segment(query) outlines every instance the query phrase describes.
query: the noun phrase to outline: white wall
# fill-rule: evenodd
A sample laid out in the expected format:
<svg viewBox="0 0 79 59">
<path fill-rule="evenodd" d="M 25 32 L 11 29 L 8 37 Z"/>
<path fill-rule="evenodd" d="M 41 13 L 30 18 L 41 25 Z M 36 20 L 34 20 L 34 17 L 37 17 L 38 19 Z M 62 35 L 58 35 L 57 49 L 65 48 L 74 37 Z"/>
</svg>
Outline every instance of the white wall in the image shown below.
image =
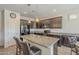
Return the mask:
<svg viewBox="0 0 79 59">
<path fill-rule="evenodd" d="M 13 38 L 14 36 L 19 37 L 20 37 L 20 14 L 16 12 L 7 10 L 4 10 L 4 34 L 5 32 L 4 39 L 4 47 L 7 47 L 11 45 L 15 44 L 15 42 Z M 16 18 L 12 18 L 10 17 L 10 13 L 15 13 L 16 14 Z"/>
<path fill-rule="evenodd" d="M 3 16 L 3 12 L 4 11 L 0 12 L 0 46 L 3 46 L 4 44 L 4 23 L 3 20 L 4 22 L 3 18 L 2 14 Z"/>
<path fill-rule="evenodd" d="M 1 33 L 2 35 L 1 28 L 1 11 L 0 13 L 0 46 L 2 46 L 2 36 Z"/>
<path fill-rule="evenodd" d="M 62 16 L 63 16 L 62 23 L 62 29 L 52 29 L 52 32 L 58 32 L 71 33 L 79 33 L 79 12 L 74 10 L 75 11 L 65 12 L 59 15 Z M 78 17 L 74 19 L 70 19 L 69 16 L 70 15 L 71 15 L 74 14 Z M 56 16 L 57 16 L 57 15 L 56 14 Z"/>
<path fill-rule="evenodd" d="M 68 12 L 63 12 L 62 10 L 62 13 L 53 15 L 53 17 L 60 16 L 64 17 L 63 18 L 62 21 L 62 28 L 60 29 L 50 29 L 52 33 L 53 32 L 57 32 L 70 33 L 79 33 L 79 12 L 75 10 L 74 11 L 72 10 Z M 75 19 L 70 19 L 69 16 L 70 15 L 72 14 L 74 14 L 78 17 Z M 44 29 L 33 29 L 30 31 L 44 31 Z"/>
</svg>

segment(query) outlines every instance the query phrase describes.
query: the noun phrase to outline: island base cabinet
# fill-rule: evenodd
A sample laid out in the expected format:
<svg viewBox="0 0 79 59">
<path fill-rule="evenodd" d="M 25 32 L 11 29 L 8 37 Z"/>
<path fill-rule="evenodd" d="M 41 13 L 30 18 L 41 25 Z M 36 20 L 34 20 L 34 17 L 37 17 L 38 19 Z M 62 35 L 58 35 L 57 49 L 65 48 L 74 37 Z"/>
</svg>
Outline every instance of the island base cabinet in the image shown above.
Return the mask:
<svg viewBox="0 0 79 59">
<path fill-rule="evenodd" d="M 50 49 L 49 52 L 50 50 L 50 55 L 58 55 L 58 47 L 56 42 L 55 44 L 51 45 L 49 49 Z"/>
<path fill-rule="evenodd" d="M 54 44 L 47 48 L 39 45 L 37 44 L 32 43 L 28 42 L 33 46 L 35 46 L 41 49 L 41 55 L 57 55 L 58 53 L 58 48 L 57 43 Z"/>
<path fill-rule="evenodd" d="M 58 49 L 57 46 L 58 48 L 57 44 L 58 43 L 56 43 L 52 45 L 47 48 L 39 45 L 37 44 L 32 43 L 27 41 L 27 42 L 31 44 L 31 46 L 35 46 L 39 48 L 40 48 L 41 52 L 41 55 L 57 55 L 58 53 Z"/>
<path fill-rule="evenodd" d="M 58 55 L 58 47 L 56 42 L 54 45 L 53 51 L 55 51 L 53 53 L 54 55 Z"/>
</svg>

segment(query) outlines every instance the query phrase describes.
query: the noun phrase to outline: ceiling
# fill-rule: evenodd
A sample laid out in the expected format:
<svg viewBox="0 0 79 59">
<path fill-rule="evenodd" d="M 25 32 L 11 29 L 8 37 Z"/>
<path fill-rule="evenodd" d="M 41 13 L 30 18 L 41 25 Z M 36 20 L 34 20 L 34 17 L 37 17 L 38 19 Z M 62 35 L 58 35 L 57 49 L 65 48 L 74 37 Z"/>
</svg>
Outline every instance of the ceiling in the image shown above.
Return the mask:
<svg viewBox="0 0 79 59">
<path fill-rule="evenodd" d="M 0 4 L 0 11 L 2 11 L 4 9 L 12 10 L 18 12 L 23 16 L 32 17 L 32 18 L 37 17 L 41 18 L 45 17 L 54 16 L 52 15 L 57 14 L 65 12 L 70 12 L 72 10 L 79 10 L 79 4 L 30 4 L 30 6 L 29 6 L 26 4 Z"/>
</svg>

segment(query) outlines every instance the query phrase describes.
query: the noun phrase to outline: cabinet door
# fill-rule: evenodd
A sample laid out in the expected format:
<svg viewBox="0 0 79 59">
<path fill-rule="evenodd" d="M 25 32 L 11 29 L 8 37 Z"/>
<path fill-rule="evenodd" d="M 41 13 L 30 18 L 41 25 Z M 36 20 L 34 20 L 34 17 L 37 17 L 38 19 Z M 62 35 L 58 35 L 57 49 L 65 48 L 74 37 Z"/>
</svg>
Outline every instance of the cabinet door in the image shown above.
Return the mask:
<svg viewBox="0 0 79 59">
<path fill-rule="evenodd" d="M 53 28 L 62 28 L 62 17 L 55 17 L 57 18 L 53 18 L 53 20 L 52 24 Z"/>
<path fill-rule="evenodd" d="M 56 42 L 54 45 L 53 52 L 54 50 L 54 55 L 57 55 L 58 53 L 58 47 Z"/>
<path fill-rule="evenodd" d="M 47 28 L 57 28 L 55 29 L 59 28 L 57 29 L 62 28 L 62 17 L 60 15 L 59 17 L 49 18 L 50 19 L 41 20 L 41 23 Z"/>
</svg>

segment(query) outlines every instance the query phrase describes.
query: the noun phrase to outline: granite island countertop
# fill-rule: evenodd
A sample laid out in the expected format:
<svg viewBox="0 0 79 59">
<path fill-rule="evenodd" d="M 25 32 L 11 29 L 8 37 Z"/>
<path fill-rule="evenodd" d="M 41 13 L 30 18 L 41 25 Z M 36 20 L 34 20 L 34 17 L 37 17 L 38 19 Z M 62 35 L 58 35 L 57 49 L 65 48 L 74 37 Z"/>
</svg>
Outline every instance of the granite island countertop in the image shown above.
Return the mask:
<svg viewBox="0 0 79 59">
<path fill-rule="evenodd" d="M 53 45 L 58 42 L 59 38 L 52 37 L 44 36 L 43 34 L 43 36 L 31 34 L 27 35 L 20 36 L 24 39 L 25 42 L 27 40 L 31 42 L 39 45 L 44 47 L 48 48 L 52 45 Z"/>
</svg>

